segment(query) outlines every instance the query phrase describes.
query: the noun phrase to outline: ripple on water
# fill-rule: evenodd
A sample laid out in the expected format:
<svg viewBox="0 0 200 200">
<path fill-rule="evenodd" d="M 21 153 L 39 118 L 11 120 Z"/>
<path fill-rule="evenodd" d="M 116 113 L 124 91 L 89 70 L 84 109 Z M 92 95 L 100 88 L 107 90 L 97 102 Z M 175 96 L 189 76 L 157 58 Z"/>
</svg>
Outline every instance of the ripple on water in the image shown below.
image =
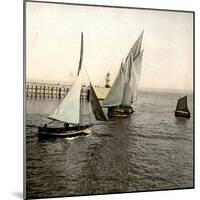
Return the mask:
<svg viewBox="0 0 200 200">
<path fill-rule="evenodd" d="M 27 164 L 26 168 L 27 186 L 27 198 L 35 198 L 92 194 L 124 192 L 165 189 L 193 187 L 193 118 L 187 119 L 174 118 L 174 110 L 178 94 L 168 96 L 157 93 L 147 93 L 139 95 L 136 107 L 136 112 L 130 117 L 122 119 L 113 119 L 107 123 L 97 124 L 92 127 L 92 134 L 88 136 L 84 136 L 67 139 L 37 140 L 37 126 L 42 125 L 47 122 L 48 111 L 47 106 L 51 110 L 59 103 L 55 101 L 47 103 L 40 101 L 38 105 L 42 109 L 37 108 L 37 113 L 32 106 L 32 101 L 28 103 L 26 119 L 26 124 L 31 125 L 26 130 L 26 151 Z M 189 97 L 189 108 L 192 108 L 192 99 Z M 37 105 L 35 101 L 33 106 Z"/>
</svg>

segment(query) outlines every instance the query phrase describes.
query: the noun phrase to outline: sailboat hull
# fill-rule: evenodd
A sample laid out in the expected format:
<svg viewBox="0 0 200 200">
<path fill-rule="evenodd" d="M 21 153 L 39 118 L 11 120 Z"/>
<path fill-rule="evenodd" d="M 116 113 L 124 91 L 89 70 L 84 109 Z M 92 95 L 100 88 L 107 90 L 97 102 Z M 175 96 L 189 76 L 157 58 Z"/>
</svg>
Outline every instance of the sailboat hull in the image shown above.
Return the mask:
<svg viewBox="0 0 200 200">
<path fill-rule="evenodd" d="M 109 107 L 108 110 L 108 115 L 110 118 L 115 117 L 127 117 L 133 113 L 134 111 L 132 107 L 130 106 L 115 106 L 113 107 Z"/>
<path fill-rule="evenodd" d="M 183 117 L 190 118 L 190 112 L 188 111 L 189 112 L 183 111 L 175 111 L 175 116 L 178 117 Z"/>
<path fill-rule="evenodd" d="M 67 129 L 63 127 L 58 128 L 46 127 L 38 127 L 38 136 L 40 139 L 57 138 L 62 138 L 71 137 L 87 135 L 91 133 L 90 127 L 88 126 L 79 126 L 81 127 L 75 126 L 77 127 L 68 127 Z"/>
</svg>

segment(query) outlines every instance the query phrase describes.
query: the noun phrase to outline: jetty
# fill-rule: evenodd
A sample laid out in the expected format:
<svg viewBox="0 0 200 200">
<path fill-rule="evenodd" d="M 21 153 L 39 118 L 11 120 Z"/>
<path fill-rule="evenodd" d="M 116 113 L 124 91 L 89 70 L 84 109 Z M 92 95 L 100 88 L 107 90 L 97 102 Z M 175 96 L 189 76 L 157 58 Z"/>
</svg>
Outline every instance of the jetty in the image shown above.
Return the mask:
<svg viewBox="0 0 200 200">
<path fill-rule="evenodd" d="M 38 82 L 33 82 L 29 81 L 27 82 L 26 83 L 26 97 L 29 98 L 41 98 L 46 99 L 44 98 L 55 99 L 61 99 L 65 97 L 69 91 L 72 85 L 62 84 L 64 83 L 58 83 Z M 110 88 L 102 87 L 94 87 L 94 89 L 97 95 L 97 97 L 99 100 L 103 100 L 107 94 L 109 92 Z M 89 88 L 90 87 L 85 86 L 84 85 L 81 89 L 81 98 L 86 100 Z"/>
<path fill-rule="evenodd" d="M 35 82 L 26 82 L 26 97 L 29 98 L 58 98 L 60 99 L 65 97 L 71 87 L 71 85 L 67 85 L 58 83 L 58 84 L 53 83 Z"/>
</svg>

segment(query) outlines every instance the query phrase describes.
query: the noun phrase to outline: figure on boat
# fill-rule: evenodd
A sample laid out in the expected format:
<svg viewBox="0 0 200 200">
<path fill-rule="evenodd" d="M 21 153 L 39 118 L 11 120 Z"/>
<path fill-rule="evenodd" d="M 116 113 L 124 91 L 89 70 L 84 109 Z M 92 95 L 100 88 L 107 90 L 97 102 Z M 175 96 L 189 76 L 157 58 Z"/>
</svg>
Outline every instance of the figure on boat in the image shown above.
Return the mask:
<svg viewBox="0 0 200 200">
<path fill-rule="evenodd" d="M 125 117 L 133 113 L 134 112 L 133 108 L 133 104 L 137 99 L 137 91 L 140 77 L 142 60 L 143 54 L 143 50 L 141 51 L 142 40 L 143 36 L 143 32 L 142 32 L 134 44 L 126 58 L 124 63 L 122 62 L 117 76 L 109 92 L 106 97 L 102 103 L 102 106 L 108 108 L 108 116 L 111 117 Z"/>
<path fill-rule="evenodd" d="M 188 108 L 187 101 L 187 96 L 185 96 L 183 97 L 178 99 L 178 100 L 175 112 L 175 116 L 178 117 L 183 117 L 190 118 L 190 112 Z"/>
</svg>

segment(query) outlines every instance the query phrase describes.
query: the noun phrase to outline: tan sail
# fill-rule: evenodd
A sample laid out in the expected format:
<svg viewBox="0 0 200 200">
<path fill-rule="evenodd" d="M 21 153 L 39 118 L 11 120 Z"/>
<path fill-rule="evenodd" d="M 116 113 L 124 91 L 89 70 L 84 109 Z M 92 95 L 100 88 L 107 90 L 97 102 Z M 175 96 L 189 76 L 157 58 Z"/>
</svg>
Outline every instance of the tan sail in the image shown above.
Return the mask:
<svg viewBox="0 0 200 200">
<path fill-rule="evenodd" d="M 177 103 L 176 111 L 183 111 L 187 112 L 188 110 L 187 100 L 187 96 L 183 96 L 185 97 L 180 98 Z"/>
<path fill-rule="evenodd" d="M 107 119 L 99 102 L 96 95 L 92 85 L 90 82 L 90 101 L 92 110 L 96 119 L 96 120 L 103 121 L 107 121 Z"/>
<path fill-rule="evenodd" d="M 178 117 L 183 117 L 190 118 L 190 112 L 188 108 L 187 101 L 187 96 L 185 96 L 183 97 L 178 99 L 178 100 L 175 112 L 175 116 Z"/>
</svg>

